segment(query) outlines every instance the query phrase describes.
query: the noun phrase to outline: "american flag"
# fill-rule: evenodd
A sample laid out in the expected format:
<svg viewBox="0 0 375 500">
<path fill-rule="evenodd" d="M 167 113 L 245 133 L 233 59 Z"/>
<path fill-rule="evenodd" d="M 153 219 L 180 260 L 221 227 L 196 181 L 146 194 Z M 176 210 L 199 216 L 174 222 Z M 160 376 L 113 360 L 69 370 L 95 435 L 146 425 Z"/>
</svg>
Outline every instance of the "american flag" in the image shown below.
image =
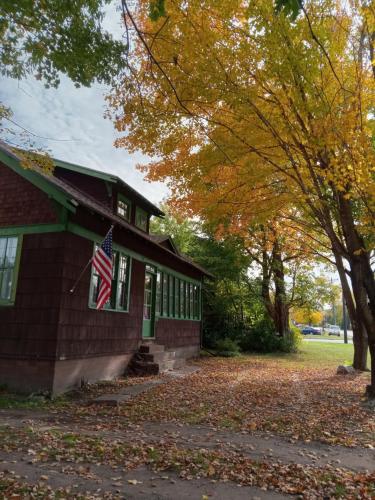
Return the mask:
<svg viewBox="0 0 375 500">
<path fill-rule="evenodd" d="M 96 308 L 97 310 L 102 309 L 105 304 L 107 303 L 111 295 L 112 279 L 112 233 L 113 227 L 111 227 L 102 244 L 95 253 L 93 257 L 92 263 L 101 278 L 98 294 Z"/>
</svg>

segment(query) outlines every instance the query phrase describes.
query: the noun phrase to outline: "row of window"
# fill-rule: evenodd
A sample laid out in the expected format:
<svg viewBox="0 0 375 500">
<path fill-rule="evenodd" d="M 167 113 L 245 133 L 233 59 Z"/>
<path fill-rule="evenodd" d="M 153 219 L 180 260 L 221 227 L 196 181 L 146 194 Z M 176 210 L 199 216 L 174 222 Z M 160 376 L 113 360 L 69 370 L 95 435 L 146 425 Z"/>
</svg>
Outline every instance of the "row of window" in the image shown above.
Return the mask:
<svg viewBox="0 0 375 500">
<path fill-rule="evenodd" d="M 125 197 L 119 193 L 117 204 L 117 214 L 125 220 L 130 221 L 131 215 L 131 209 L 132 205 L 130 201 Z M 141 207 L 136 206 L 135 219 L 135 225 L 140 229 L 147 232 L 148 228 L 148 216 L 147 212 L 140 208 Z"/>
<path fill-rule="evenodd" d="M 181 279 L 166 272 L 157 272 L 155 267 L 146 266 L 146 271 L 151 272 L 153 277 L 150 281 L 149 286 L 145 284 L 150 296 L 147 303 L 150 307 L 150 318 L 152 305 L 155 304 L 155 315 L 171 318 L 192 319 L 200 319 L 200 285 Z M 17 272 L 17 259 L 20 249 L 20 238 L 16 236 L 0 237 L 0 303 L 10 303 L 14 300 Z M 103 307 L 108 310 L 129 311 L 130 278 L 131 272 L 131 257 L 119 251 L 113 251 L 112 290 L 110 301 Z M 95 307 L 99 291 L 100 277 L 96 270 L 92 267 L 89 303 L 91 307 Z M 97 250 L 97 244 L 94 249 Z"/>
<path fill-rule="evenodd" d="M 156 314 L 160 316 L 171 318 L 192 319 L 200 319 L 200 286 L 185 280 L 176 277 L 166 272 L 158 272 L 156 284 Z"/>
</svg>

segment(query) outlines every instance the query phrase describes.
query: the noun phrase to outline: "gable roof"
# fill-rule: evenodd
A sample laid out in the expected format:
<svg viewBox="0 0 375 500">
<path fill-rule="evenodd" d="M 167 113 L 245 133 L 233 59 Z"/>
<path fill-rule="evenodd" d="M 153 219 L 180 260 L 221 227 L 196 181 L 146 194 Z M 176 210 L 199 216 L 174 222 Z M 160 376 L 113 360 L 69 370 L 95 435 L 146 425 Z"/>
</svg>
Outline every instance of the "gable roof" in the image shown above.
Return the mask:
<svg viewBox="0 0 375 500">
<path fill-rule="evenodd" d="M 0 160 L 17 173 L 29 181 L 34 185 L 46 193 L 52 198 L 72 212 L 76 213 L 76 207 L 80 205 L 85 207 L 105 217 L 110 221 L 123 228 L 126 229 L 168 253 L 178 260 L 182 261 L 187 264 L 196 269 L 207 276 L 212 276 L 211 274 L 190 260 L 172 251 L 160 244 L 150 235 L 132 225 L 114 213 L 108 208 L 89 195 L 61 179 L 45 172 L 34 163 L 33 169 L 23 168 L 21 164 L 22 158 L 17 155 L 9 146 L 0 140 Z"/>
<path fill-rule="evenodd" d="M 151 214 L 161 217 L 165 215 L 157 206 L 152 203 L 141 194 L 124 181 L 119 177 L 115 175 L 89 168 L 79 165 L 53 158 L 53 162 L 55 166 L 78 173 L 89 176 L 94 177 L 119 186 L 124 188 L 132 194 L 141 200 L 144 205 L 149 209 Z"/>
<path fill-rule="evenodd" d="M 156 242 L 160 245 L 167 246 L 164 244 L 167 244 L 176 255 L 181 255 L 180 250 L 179 252 L 178 248 L 170 235 L 154 234 L 150 234 L 150 237 Z"/>
</svg>

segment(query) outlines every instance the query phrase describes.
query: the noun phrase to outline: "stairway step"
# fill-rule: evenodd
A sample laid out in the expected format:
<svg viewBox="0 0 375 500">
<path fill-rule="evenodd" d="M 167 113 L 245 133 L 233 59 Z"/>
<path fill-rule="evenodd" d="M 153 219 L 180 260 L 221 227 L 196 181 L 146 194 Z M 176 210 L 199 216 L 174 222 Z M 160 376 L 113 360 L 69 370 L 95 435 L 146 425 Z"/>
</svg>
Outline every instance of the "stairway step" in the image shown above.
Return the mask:
<svg viewBox="0 0 375 500">
<path fill-rule="evenodd" d="M 154 356 L 154 354 L 141 352 L 138 352 L 137 355 L 138 360 L 141 361 L 149 362 L 153 362 L 155 361 Z"/>
<path fill-rule="evenodd" d="M 132 369 L 136 374 L 143 375 L 155 375 L 159 374 L 159 364 L 151 362 L 141 361 L 136 360 L 132 365 Z"/>
<path fill-rule="evenodd" d="M 149 353 L 151 354 L 159 352 L 163 352 L 165 351 L 165 347 L 163 345 L 151 343 L 149 344 L 141 344 L 139 348 L 139 352 L 142 353 Z"/>
</svg>

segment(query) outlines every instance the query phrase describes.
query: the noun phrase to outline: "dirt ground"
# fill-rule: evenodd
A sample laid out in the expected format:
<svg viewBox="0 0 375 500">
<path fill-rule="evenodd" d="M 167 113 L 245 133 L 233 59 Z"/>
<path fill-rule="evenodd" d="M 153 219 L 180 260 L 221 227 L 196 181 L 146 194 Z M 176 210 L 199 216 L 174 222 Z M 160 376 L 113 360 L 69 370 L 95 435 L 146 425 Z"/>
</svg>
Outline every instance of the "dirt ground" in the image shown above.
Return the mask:
<svg viewBox="0 0 375 500">
<path fill-rule="evenodd" d="M 330 366 L 316 370 L 308 366 L 272 359 L 251 357 L 234 360 L 215 359 L 197 362 L 200 371 L 177 378 L 160 377 L 156 381 L 146 381 L 147 390 L 141 392 L 142 380 L 125 380 L 122 385 L 104 385 L 63 404 L 48 404 L 41 408 L 5 408 L 0 411 L 0 498 L 64 498 L 183 499 L 195 500 L 221 499 L 334 498 L 375 498 L 374 409 L 362 400 L 361 389 L 367 375 L 357 375 L 346 378 L 334 375 Z M 134 395 L 113 406 L 89 403 L 104 393 L 126 392 L 127 388 Z"/>
</svg>

